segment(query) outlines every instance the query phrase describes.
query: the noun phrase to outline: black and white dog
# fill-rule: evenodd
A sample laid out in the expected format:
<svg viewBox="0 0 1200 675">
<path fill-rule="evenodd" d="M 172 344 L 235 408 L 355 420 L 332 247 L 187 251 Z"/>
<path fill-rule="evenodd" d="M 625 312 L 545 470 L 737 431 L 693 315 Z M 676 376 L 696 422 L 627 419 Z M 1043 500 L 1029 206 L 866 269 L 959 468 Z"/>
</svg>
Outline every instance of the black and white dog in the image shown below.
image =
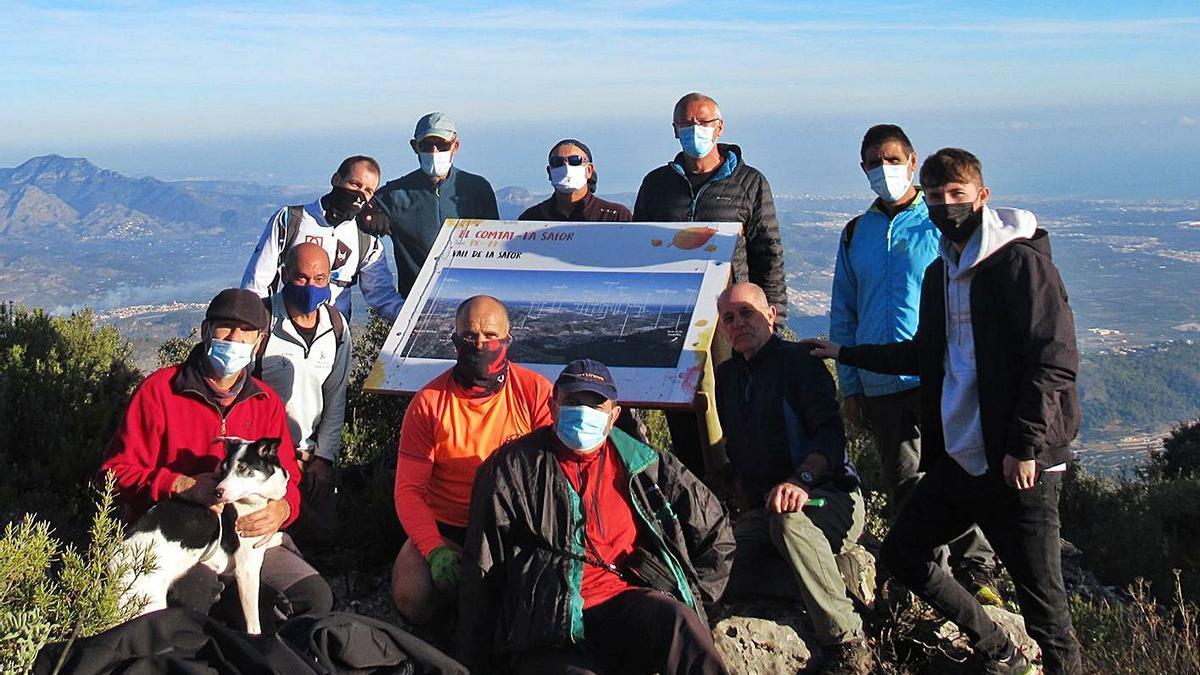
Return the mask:
<svg viewBox="0 0 1200 675">
<path fill-rule="evenodd" d="M 258 538 L 243 538 L 236 532 L 235 523 L 240 516 L 262 510 L 269 500 L 284 499 L 289 478 L 278 459 L 279 438 L 265 438 L 253 441 L 232 437 L 214 439 L 225 444 L 226 456 L 220 471 L 220 481 L 214 492 L 217 503 L 224 506 L 219 515 L 215 510 L 186 500 L 174 499 L 158 503 L 137 521 L 129 531 L 118 558 L 135 559 L 139 552 L 148 549 L 152 552 L 155 567 L 151 573 L 136 576 L 130 571 L 124 580 L 125 602 L 139 595 L 149 600 L 141 614 L 167 608 L 167 590 L 173 582 L 197 564 L 205 565 L 218 574 L 234 573 L 248 633 L 261 634 L 259 609 L 260 572 L 266 548 L 280 544 L 281 535 L 277 532 L 266 546 L 255 548 Z"/>
</svg>

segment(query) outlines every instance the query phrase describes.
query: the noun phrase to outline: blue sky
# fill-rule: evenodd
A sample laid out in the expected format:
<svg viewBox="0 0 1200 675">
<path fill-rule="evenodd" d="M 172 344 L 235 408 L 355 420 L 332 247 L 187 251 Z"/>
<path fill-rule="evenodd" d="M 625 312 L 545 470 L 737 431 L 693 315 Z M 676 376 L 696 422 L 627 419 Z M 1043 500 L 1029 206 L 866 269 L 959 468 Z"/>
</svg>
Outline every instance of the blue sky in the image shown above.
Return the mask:
<svg viewBox="0 0 1200 675">
<path fill-rule="evenodd" d="M 393 178 L 416 167 L 406 143 L 417 116 L 438 108 L 455 117 L 464 136 L 460 165 L 488 176 L 494 184 L 544 189 L 544 151 L 561 136 L 578 136 L 593 146 L 604 192 L 635 190 L 642 174 L 678 150 L 669 130 L 671 104 L 684 92 L 701 89 L 721 102 L 728 141 L 742 144 L 749 162 L 763 169 L 778 192 L 859 193 L 867 189 L 855 162 L 860 134 L 872 122 L 891 121 L 906 126 L 921 152 L 956 144 L 978 151 L 998 192 L 1080 196 L 1200 197 L 1194 178 L 1200 130 L 1200 4 L 1190 2 L 893 2 L 727 2 L 449 3 L 363 2 L 157 3 L 129 0 L 122 2 L 5 3 L 6 38 L 0 44 L 0 166 L 49 152 L 86 157 L 124 173 L 174 178 L 197 176 L 307 185 L 321 184 L 344 155 L 360 152 L 376 155 Z"/>
</svg>

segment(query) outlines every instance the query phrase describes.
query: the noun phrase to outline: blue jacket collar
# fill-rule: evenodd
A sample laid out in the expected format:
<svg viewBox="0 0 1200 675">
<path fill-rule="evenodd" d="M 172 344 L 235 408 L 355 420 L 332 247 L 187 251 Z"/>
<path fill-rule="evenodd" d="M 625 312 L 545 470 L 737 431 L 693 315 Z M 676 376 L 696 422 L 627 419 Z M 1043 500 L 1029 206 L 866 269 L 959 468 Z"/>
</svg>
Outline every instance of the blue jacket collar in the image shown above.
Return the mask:
<svg viewBox="0 0 1200 675">
<path fill-rule="evenodd" d="M 718 144 L 718 150 L 725 159 L 709 181 L 714 182 L 729 178 L 739 165 L 741 150 L 739 146 L 730 144 Z M 680 175 L 686 177 L 686 172 L 683 165 L 684 154 L 680 152 L 673 161 L 667 164 Z"/>
</svg>

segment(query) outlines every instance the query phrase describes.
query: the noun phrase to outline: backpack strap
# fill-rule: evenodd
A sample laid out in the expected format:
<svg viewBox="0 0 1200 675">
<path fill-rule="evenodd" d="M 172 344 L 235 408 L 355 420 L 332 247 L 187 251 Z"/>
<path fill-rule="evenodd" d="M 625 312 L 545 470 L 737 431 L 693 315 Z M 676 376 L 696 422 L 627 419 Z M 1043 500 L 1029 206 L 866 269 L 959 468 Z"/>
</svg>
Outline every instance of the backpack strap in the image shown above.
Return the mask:
<svg viewBox="0 0 1200 675">
<path fill-rule="evenodd" d="M 287 251 L 293 244 L 298 234 L 299 227 L 304 215 L 305 206 L 301 205 L 287 206 L 283 214 L 283 221 L 276 233 L 278 248 L 280 255 L 277 266 L 277 271 L 274 279 L 268 288 L 270 295 L 281 289 L 283 284 L 283 275 L 282 271 Z"/>
<path fill-rule="evenodd" d="M 339 346 L 344 343 L 345 335 L 345 325 L 344 318 L 336 307 L 331 303 L 327 303 L 328 311 L 335 337 L 335 344 Z"/>
<path fill-rule="evenodd" d="M 849 221 L 844 228 L 842 236 L 842 242 L 844 247 L 849 250 L 857 225 L 861 216 L 856 216 Z"/>
<path fill-rule="evenodd" d="M 360 229 L 357 229 L 358 239 L 358 261 L 356 270 L 351 283 L 357 283 L 359 276 L 364 265 L 364 262 L 368 252 L 373 246 L 377 238 L 373 235 L 364 232 Z"/>
<path fill-rule="evenodd" d="M 279 233 L 279 250 L 284 253 L 291 247 L 298 233 L 299 226 L 303 218 L 305 206 L 301 205 L 293 205 L 287 207 L 284 220 L 283 227 Z"/>
<path fill-rule="evenodd" d="M 270 339 L 274 321 L 274 314 L 272 297 L 268 296 L 262 299 L 264 306 L 271 318 L 265 330 L 265 336 L 254 355 L 252 372 L 251 373 L 253 377 L 261 379 L 262 375 L 262 363 L 268 343 Z"/>
</svg>

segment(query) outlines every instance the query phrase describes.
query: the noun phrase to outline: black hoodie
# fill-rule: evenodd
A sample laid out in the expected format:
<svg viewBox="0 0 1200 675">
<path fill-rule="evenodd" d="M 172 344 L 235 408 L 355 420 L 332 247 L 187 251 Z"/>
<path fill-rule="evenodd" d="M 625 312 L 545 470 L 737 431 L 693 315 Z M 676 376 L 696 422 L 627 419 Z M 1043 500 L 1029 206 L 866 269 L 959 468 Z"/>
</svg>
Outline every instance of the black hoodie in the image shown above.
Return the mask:
<svg viewBox="0 0 1200 675">
<path fill-rule="evenodd" d="M 1001 473 L 1005 454 L 1024 460 L 1035 459 L 1042 470 L 1070 460 L 1069 445 L 1079 429 L 1080 411 L 1076 382 L 1078 355 L 1073 317 L 1059 272 L 1052 261 L 1047 231 L 1038 228 L 1030 239 L 1016 239 L 979 263 L 970 287 L 970 306 L 978 381 L 980 415 L 989 471 Z M 838 358 L 841 363 L 883 373 L 921 375 L 922 469 L 946 457 L 941 415 L 941 403 L 946 353 L 946 263 L 940 257 L 927 268 L 922 288 L 917 335 L 909 340 L 895 344 L 843 347 Z"/>
</svg>

